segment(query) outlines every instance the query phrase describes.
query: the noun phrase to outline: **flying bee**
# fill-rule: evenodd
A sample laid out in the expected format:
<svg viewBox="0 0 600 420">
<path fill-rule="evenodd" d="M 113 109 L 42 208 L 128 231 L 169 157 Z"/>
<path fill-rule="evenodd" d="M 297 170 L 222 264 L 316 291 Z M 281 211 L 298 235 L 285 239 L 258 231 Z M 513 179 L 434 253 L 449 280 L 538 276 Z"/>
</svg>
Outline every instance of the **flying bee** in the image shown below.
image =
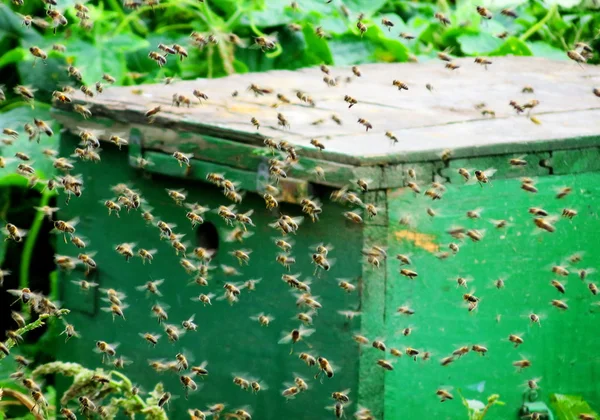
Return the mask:
<svg viewBox="0 0 600 420">
<path fill-rule="evenodd" d="M 156 106 L 146 111 L 144 115 L 148 119 L 149 123 L 152 123 L 154 120 L 157 114 L 162 110 L 161 106 Z"/>
<path fill-rule="evenodd" d="M 366 129 L 366 131 L 373 128 L 372 124 L 370 122 L 363 118 L 359 118 L 358 121 L 359 124 L 363 125 Z"/>
<path fill-rule="evenodd" d="M 116 348 L 117 348 L 119 344 L 117 343 L 113 344 L 109 344 L 104 341 L 97 341 L 96 346 L 94 350 L 97 352 L 102 353 L 102 361 L 104 364 L 105 357 L 114 357 L 116 354 Z"/>
<path fill-rule="evenodd" d="M 397 87 L 399 91 L 400 90 L 407 90 L 409 89 L 407 84 L 399 80 L 393 80 L 393 86 Z"/>
<path fill-rule="evenodd" d="M 439 12 L 438 12 L 434 14 L 434 18 L 438 20 L 442 25 L 447 26 L 451 24 L 451 21 L 443 14 Z"/>
<path fill-rule="evenodd" d="M 577 63 L 582 67 L 581 64 L 587 62 L 587 60 L 585 56 L 576 50 L 571 50 L 567 51 L 567 53 L 568 58 L 569 58 Z"/>
<path fill-rule="evenodd" d="M 440 398 L 440 402 L 444 402 L 448 400 L 453 400 L 453 395 L 446 389 L 441 388 L 436 391 L 436 395 Z"/>
<path fill-rule="evenodd" d="M 332 378 L 334 375 L 334 368 L 332 365 L 326 358 L 322 357 L 318 357 L 317 360 L 319 371 L 315 376 L 316 380 L 320 374 L 323 373 L 329 378 Z"/>
<path fill-rule="evenodd" d="M 526 368 L 530 367 L 532 362 L 527 359 L 521 359 L 523 360 L 519 360 L 512 363 L 513 365 L 513 366 L 517 367 L 519 372 Z"/>
<path fill-rule="evenodd" d="M 565 208 L 564 210 L 563 208 L 562 215 L 563 217 L 568 219 L 572 219 L 578 214 L 577 210 L 573 209 Z"/>
<path fill-rule="evenodd" d="M 78 104 L 74 104 L 76 105 L 73 105 L 73 110 L 81 115 L 82 115 L 83 118 L 86 119 L 90 118 L 92 115 L 91 111 L 86 107 L 82 105 Z"/>
<path fill-rule="evenodd" d="M 278 42 L 277 41 L 274 37 L 272 38 L 265 36 L 258 36 L 260 37 L 255 37 L 254 41 L 255 43 L 252 48 L 259 48 L 264 52 L 275 48 Z"/>
<path fill-rule="evenodd" d="M 22 240 L 26 235 L 28 231 L 23 229 L 17 228 L 14 224 L 8 223 L 7 223 L 4 229 L 2 229 L 3 233 L 8 236 L 5 240 L 11 239 L 10 240 L 17 242 L 21 242 Z"/>
<path fill-rule="evenodd" d="M 554 299 L 550 301 L 551 305 L 559 309 L 563 310 L 567 310 L 568 308 L 568 306 L 565 300 L 562 300 Z"/>
<path fill-rule="evenodd" d="M 291 342 L 292 344 L 290 354 L 294 353 L 293 352 L 293 347 L 296 343 L 313 334 L 315 330 L 306 328 L 301 324 L 300 327 L 291 331 L 290 333 L 286 334 L 284 333 L 283 337 L 279 340 L 278 344 L 285 344 Z"/>
<path fill-rule="evenodd" d="M 481 57 L 476 57 L 474 61 L 476 63 L 484 66 L 484 67 L 487 71 L 487 66 L 492 64 L 492 61 L 488 59 Z"/>
<path fill-rule="evenodd" d="M 492 19 L 493 16 L 491 12 L 486 8 L 482 6 L 477 6 L 476 9 L 477 13 L 482 17 L 489 20 Z"/>
<path fill-rule="evenodd" d="M 113 304 L 108 307 L 105 307 L 101 308 L 103 311 L 112 313 L 113 318 L 113 322 L 115 319 L 115 317 L 119 317 L 125 320 L 124 311 L 128 306 L 129 305 L 123 305 Z"/>
<path fill-rule="evenodd" d="M 473 219 L 480 219 L 481 217 L 481 213 L 483 210 L 483 208 L 476 208 L 478 209 L 467 211 L 467 213 L 466 214 L 468 218 Z"/>
<path fill-rule="evenodd" d="M 34 98 L 34 93 L 36 92 L 36 88 L 35 90 L 28 86 L 18 85 L 14 88 L 14 92 L 18 95 L 22 97 L 25 102 L 31 102 Z"/>
<path fill-rule="evenodd" d="M 365 34 L 368 28 L 365 24 L 359 21 L 358 21 L 356 25 L 356 26 L 360 33 L 361 37 Z"/>
<path fill-rule="evenodd" d="M 455 70 L 461 67 L 457 64 L 452 62 L 448 62 L 447 64 L 446 62 L 445 68 L 452 70 Z"/>
<path fill-rule="evenodd" d="M 133 249 L 136 245 L 136 243 L 123 243 L 118 245 L 117 245 L 115 249 L 118 253 L 124 256 L 126 261 L 129 261 L 134 255 Z"/>
<path fill-rule="evenodd" d="M 352 222 L 359 224 L 363 224 L 363 220 L 361 216 L 355 211 L 349 211 L 343 213 L 344 217 Z"/>
<path fill-rule="evenodd" d="M 242 389 L 247 391 L 250 387 L 250 381 L 247 380 L 240 375 L 238 375 L 234 374 L 233 383 L 238 386 Z"/>
</svg>

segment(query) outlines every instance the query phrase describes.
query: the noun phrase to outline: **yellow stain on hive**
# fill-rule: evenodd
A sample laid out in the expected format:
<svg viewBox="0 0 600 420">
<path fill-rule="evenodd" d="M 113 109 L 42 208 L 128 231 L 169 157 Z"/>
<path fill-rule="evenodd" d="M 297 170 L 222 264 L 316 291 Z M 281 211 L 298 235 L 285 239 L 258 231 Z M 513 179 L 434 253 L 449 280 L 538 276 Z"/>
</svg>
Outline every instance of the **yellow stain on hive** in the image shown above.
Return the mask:
<svg viewBox="0 0 600 420">
<path fill-rule="evenodd" d="M 394 234 L 397 240 L 405 240 L 410 241 L 414 243 L 414 245 L 431 253 L 439 252 L 439 245 L 434 242 L 436 236 L 407 230 L 395 231 Z"/>
</svg>

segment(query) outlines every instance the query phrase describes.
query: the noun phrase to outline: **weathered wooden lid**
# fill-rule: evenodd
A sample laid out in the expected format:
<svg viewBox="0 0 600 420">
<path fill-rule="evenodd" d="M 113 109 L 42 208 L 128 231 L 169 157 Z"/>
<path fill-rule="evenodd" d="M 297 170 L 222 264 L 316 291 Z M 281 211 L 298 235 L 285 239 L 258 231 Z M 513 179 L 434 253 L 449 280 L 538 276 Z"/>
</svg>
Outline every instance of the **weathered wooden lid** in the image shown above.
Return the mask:
<svg viewBox="0 0 600 420">
<path fill-rule="evenodd" d="M 265 137 L 287 141 L 304 149 L 302 155 L 350 165 L 376 165 L 437 159 L 444 148 L 461 157 L 512 152 L 528 152 L 595 145 L 600 145 L 600 98 L 594 95 L 593 89 L 600 86 L 600 67 L 581 66 L 571 61 L 556 61 L 527 57 L 497 57 L 487 69 L 469 59 L 458 59 L 459 70 L 446 70 L 444 61 L 434 60 L 424 63 L 376 64 L 360 66 L 362 77 L 354 77 L 350 68 L 331 68 L 330 77 L 340 77 L 338 86 L 330 87 L 323 81 L 324 73 L 318 68 L 237 75 L 219 79 L 205 79 L 129 87 L 110 87 L 102 94 L 88 100 L 80 92 L 75 97 L 89 105 L 94 115 L 125 123 L 147 124 L 144 112 L 159 105 L 163 108 L 153 123 L 155 127 L 167 127 L 176 131 L 197 133 L 248 144 L 262 145 Z M 536 126 L 525 113 L 518 115 L 508 102 L 512 100 L 523 104 L 535 98 L 540 102 L 530 113 L 542 123 Z M 192 107 L 171 105 L 173 93 L 182 94 L 192 99 Z M 257 96 L 247 89 L 251 83 L 274 90 L 272 94 Z M 309 144 L 315 137 L 327 147 L 322 154 Z M 201 104 L 191 93 L 197 88 L 210 98 Z M 312 98 L 314 106 L 302 102 L 296 95 L 298 89 Z M 277 113 L 282 113 L 290 124 L 290 129 L 278 126 Z M 368 120 L 374 127 L 367 132 L 358 122 L 359 117 Z M 400 90 L 392 85 L 393 80 L 400 80 L 408 86 L 408 90 Z M 344 99 L 346 94 L 359 102 L 350 109 Z M 288 105 L 276 99 L 279 92 L 292 101 Z M 496 118 L 482 115 L 482 109 L 494 110 Z M 253 116 L 261 122 L 259 131 L 250 123 Z M 395 145 L 385 134 L 389 131 L 399 140 Z M 535 93 L 522 93 L 524 86 L 531 86 Z M 341 118 L 342 126 L 331 120 L 334 114 Z M 427 83 L 433 87 L 432 92 L 426 88 Z M 476 109 L 483 102 L 484 108 Z"/>
</svg>

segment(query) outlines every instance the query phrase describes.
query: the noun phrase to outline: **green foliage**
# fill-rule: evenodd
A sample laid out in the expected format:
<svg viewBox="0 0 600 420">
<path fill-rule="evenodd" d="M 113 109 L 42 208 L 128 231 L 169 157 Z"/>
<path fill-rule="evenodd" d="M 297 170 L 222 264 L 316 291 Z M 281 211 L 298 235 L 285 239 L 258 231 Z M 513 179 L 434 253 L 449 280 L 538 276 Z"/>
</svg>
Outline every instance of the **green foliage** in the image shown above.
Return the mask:
<svg viewBox="0 0 600 420">
<path fill-rule="evenodd" d="M 558 420 L 574 420 L 578 419 L 580 414 L 588 414 L 598 419 L 598 415 L 581 396 L 566 395 L 560 394 L 551 394 L 551 404 L 556 412 Z"/>
<path fill-rule="evenodd" d="M 483 420 L 487 414 L 490 408 L 495 405 L 504 405 L 505 403 L 499 400 L 499 394 L 493 394 L 488 397 L 486 404 L 478 400 L 468 400 L 463 397 L 459 390 L 459 394 L 463 404 L 467 409 L 468 420 Z"/>
<path fill-rule="evenodd" d="M 42 3 L 28 3 L 23 7 L 0 5 L 0 64 L 0 76 L 8 76 L 7 91 L 16 84 L 28 84 L 38 89 L 38 97 L 45 101 L 58 84 L 75 84 L 64 71 L 68 62 L 82 69 L 85 84 L 94 84 L 105 71 L 114 76 L 121 85 L 155 81 L 165 76 L 174 76 L 186 79 L 201 77 L 216 77 L 238 72 L 290 69 L 321 64 L 351 65 L 372 62 L 392 62 L 431 58 L 437 51 L 449 49 L 455 56 L 500 55 L 533 55 L 565 60 L 565 51 L 578 41 L 598 43 L 596 29 L 600 24 L 600 14 L 586 8 L 577 0 L 532 0 L 524 2 L 502 1 L 493 3 L 494 19 L 483 22 L 474 7 L 480 3 L 473 0 L 462 0 L 455 3 L 405 2 L 397 0 L 347 0 L 343 11 L 339 2 L 327 3 L 321 0 L 304 0 L 299 2 L 300 10 L 292 10 L 289 0 L 215 0 L 208 2 L 189 0 L 164 0 L 154 8 L 144 5 L 135 10 L 126 10 L 118 0 L 102 0 L 94 4 L 87 4 L 93 25 L 90 30 L 78 26 L 72 0 L 64 0 L 59 3 L 70 23 L 67 29 L 60 28 L 56 36 L 50 31 L 23 27 L 17 13 L 43 16 Z M 157 47 L 158 43 L 178 43 L 189 48 L 190 58 L 182 62 L 171 58 L 162 70 L 147 57 L 148 51 Z M 234 45 L 227 41 L 229 33 L 234 33 L 251 45 L 254 36 L 277 33 L 281 46 L 276 51 L 265 54 L 259 50 Z M 200 48 L 191 46 L 189 35 L 191 30 L 216 35 L 220 43 Z M 46 65 L 38 63 L 34 66 L 28 49 L 33 44 L 51 52 Z M 369 28 L 362 38 L 355 26 L 358 13 L 364 13 L 363 23 Z M 445 13 L 453 23 L 444 28 L 433 16 L 438 11 Z M 516 20 L 499 14 L 502 7 L 512 7 L 519 15 Z M 52 45 L 57 42 L 67 46 L 64 53 L 52 51 Z M 412 33 L 417 39 L 408 41 L 398 36 L 400 32 Z M 395 24 L 390 31 L 380 23 L 384 17 Z M 296 33 L 286 26 L 292 22 L 303 28 Z M 324 39 L 316 35 L 315 29 L 320 27 L 327 34 Z M 508 37 L 501 39 L 497 35 L 507 31 Z M 598 62 L 597 56 L 590 62 Z"/>
</svg>

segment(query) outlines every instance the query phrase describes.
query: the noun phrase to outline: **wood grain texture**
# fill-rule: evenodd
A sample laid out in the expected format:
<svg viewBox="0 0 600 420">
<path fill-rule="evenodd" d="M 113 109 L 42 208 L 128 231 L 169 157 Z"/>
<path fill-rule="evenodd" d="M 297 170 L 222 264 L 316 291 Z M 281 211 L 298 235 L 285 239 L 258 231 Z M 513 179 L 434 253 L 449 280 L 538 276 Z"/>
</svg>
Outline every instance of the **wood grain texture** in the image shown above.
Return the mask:
<svg viewBox="0 0 600 420">
<path fill-rule="evenodd" d="M 374 64 L 361 67 L 362 77 L 344 81 L 352 74 L 349 68 L 333 68 L 332 76 L 341 76 L 339 86 L 327 87 L 318 68 L 237 75 L 221 79 L 184 81 L 168 85 L 159 84 L 109 88 L 100 96 L 87 100 L 78 91 L 75 102 L 87 102 L 94 115 L 129 124 L 148 123 L 143 112 L 159 104 L 163 108 L 152 125 L 181 132 L 191 132 L 259 146 L 265 137 L 288 141 L 297 146 L 304 156 L 354 165 L 373 165 L 432 160 L 444 149 L 452 149 L 460 157 L 504 153 L 514 148 L 518 152 L 532 152 L 560 148 L 600 145 L 600 101 L 591 91 L 600 84 L 600 68 L 528 57 L 497 57 L 486 70 L 469 59 L 455 60 L 462 67 L 455 71 L 445 70 L 443 61 L 435 60 L 424 63 Z M 532 114 L 543 123 L 537 126 L 524 115 L 517 115 L 508 104 L 512 99 L 522 104 L 532 99 L 541 101 Z M 173 93 L 186 95 L 195 102 L 190 108 L 172 106 Z M 274 93 L 257 97 L 246 88 L 252 83 L 273 89 Z M 314 100 L 314 108 L 300 101 L 295 94 L 299 88 Z M 496 118 L 484 117 L 474 106 L 481 103 L 495 112 Z M 319 138 L 327 148 L 322 154 L 309 144 L 312 138 Z M 192 95 L 194 88 L 204 92 L 210 99 L 200 104 Z M 280 111 L 290 123 L 289 130 L 277 125 L 277 115 Z M 358 104 L 349 109 L 343 99 L 346 94 L 358 99 Z M 394 79 L 402 80 L 410 89 L 400 91 L 391 84 Z M 368 132 L 356 121 L 360 118 L 367 119 L 374 127 Z M 392 131 L 399 140 L 394 146 L 385 135 L 386 131 Z M 284 104 L 276 99 L 275 93 L 284 94 L 292 103 Z M 525 85 L 533 86 L 535 93 L 527 94 L 520 92 Z M 253 116 L 261 122 L 259 131 L 250 122 Z M 336 124 L 330 117 L 335 114 L 341 118 L 343 125 Z M 434 88 L 432 93 L 424 87 L 429 82 Z M 316 120 L 323 120 L 322 124 L 312 125 Z M 233 91 L 238 91 L 238 97 L 230 96 Z"/>
</svg>

